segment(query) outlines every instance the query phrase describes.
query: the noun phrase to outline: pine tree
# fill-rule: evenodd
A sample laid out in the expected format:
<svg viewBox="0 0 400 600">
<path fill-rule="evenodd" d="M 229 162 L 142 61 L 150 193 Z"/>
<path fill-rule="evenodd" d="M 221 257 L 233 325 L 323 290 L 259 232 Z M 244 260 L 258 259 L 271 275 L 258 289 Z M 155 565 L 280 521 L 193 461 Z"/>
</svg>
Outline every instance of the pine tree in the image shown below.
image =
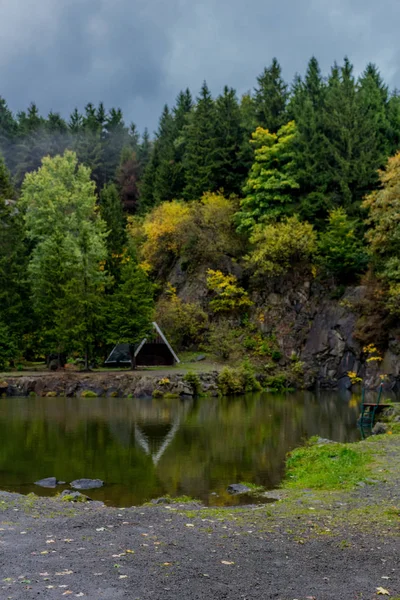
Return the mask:
<svg viewBox="0 0 400 600">
<path fill-rule="evenodd" d="M 124 147 L 121 153 L 119 168 L 117 169 L 116 180 L 120 194 L 123 208 L 132 213 L 137 212 L 139 201 L 139 187 L 140 165 L 137 159 L 136 154 L 130 147 Z"/>
<path fill-rule="evenodd" d="M 23 336 L 29 332 L 31 324 L 31 316 L 29 290 L 26 280 L 27 258 L 27 252 L 24 239 L 23 217 L 21 208 L 15 200 L 15 192 L 11 183 L 11 177 L 5 166 L 4 160 L 0 154 L 0 323 L 7 324 L 10 342 L 15 351 L 22 352 Z"/>
<path fill-rule="evenodd" d="M 150 160 L 153 145 L 152 144 L 149 133 L 147 128 L 145 128 L 143 133 L 141 142 L 139 146 L 138 153 L 138 157 L 140 168 L 140 174 L 143 174 L 147 165 Z"/>
<path fill-rule="evenodd" d="M 388 103 L 388 120 L 389 124 L 388 137 L 388 142 L 389 154 L 392 155 L 398 151 L 400 147 L 400 95 L 399 91 L 395 89 L 390 96 Z"/>
<path fill-rule="evenodd" d="M 216 111 L 215 104 L 212 98 L 206 82 L 204 82 L 195 107 L 188 119 L 188 123 L 185 128 L 185 151 L 184 164 L 186 175 L 186 185 L 184 191 L 185 198 L 189 200 L 200 198 L 204 192 L 216 190 L 216 165 L 215 158 L 217 142 L 216 135 Z"/>
<path fill-rule="evenodd" d="M 361 200 L 365 193 L 377 184 L 377 169 L 381 166 L 385 156 L 385 149 L 380 147 L 381 138 L 380 129 L 385 127 L 383 94 L 374 75 L 366 73 L 359 89 L 354 79 L 352 66 L 346 57 L 343 67 L 333 70 L 328 85 L 326 96 L 324 115 L 324 131 L 327 149 L 327 154 L 330 158 L 327 167 L 327 174 L 329 178 L 329 190 L 334 204 L 343 206 L 351 216 L 358 214 Z"/>
<path fill-rule="evenodd" d="M 257 123 L 260 127 L 265 128 L 274 133 L 287 121 L 286 112 L 286 106 L 288 98 L 288 93 L 287 86 L 282 77 L 280 65 L 276 58 L 273 58 L 271 65 L 264 69 L 263 73 L 257 78 L 258 86 L 255 90 L 255 95 L 254 99 L 255 103 Z"/>
<path fill-rule="evenodd" d="M 216 189 L 223 189 L 226 194 L 239 194 L 247 174 L 240 160 L 244 133 L 242 127 L 242 118 L 235 90 L 225 86 L 223 94 L 218 97 L 216 101 L 216 127 L 215 131 L 216 137 L 215 164 L 215 183 Z"/>
<path fill-rule="evenodd" d="M 111 108 L 105 121 L 103 139 L 102 173 L 101 184 L 108 182 L 113 181 L 118 167 L 122 149 L 129 144 L 129 133 L 128 129 L 125 125 L 121 109 Z"/>
<path fill-rule="evenodd" d="M 0 149 L 10 169 L 15 167 L 15 160 L 13 150 L 18 128 L 18 125 L 12 113 L 9 109 L 5 100 L 0 95 Z"/>
<path fill-rule="evenodd" d="M 134 346 L 150 332 L 154 312 L 153 287 L 143 270 L 138 266 L 134 256 L 128 254 L 122 267 L 120 284 L 111 298 L 110 310 L 108 322 L 108 339 L 110 343 L 130 343 L 130 349 L 132 368 L 135 368 L 134 355 Z"/>
<path fill-rule="evenodd" d="M 328 164 L 330 158 L 327 153 L 327 147 L 324 130 L 324 112 L 326 89 L 326 85 L 322 77 L 318 62 L 314 56 L 309 62 L 304 81 L 300 77 L 296 77 L 292 89 L 292 94 L 289 106 L 289 112 L 296 123 L 298 134 L 296 138 L 296 163 L 297 169 L 296 178 L 300 185 L 300 192 L 298 209 L 300 214 L 304 219 L 321 226 L 325 225 L 328 212 L 331 207 L 331 200 L 328 193 L 329 180 L 327 176 Z"/>
</svg>

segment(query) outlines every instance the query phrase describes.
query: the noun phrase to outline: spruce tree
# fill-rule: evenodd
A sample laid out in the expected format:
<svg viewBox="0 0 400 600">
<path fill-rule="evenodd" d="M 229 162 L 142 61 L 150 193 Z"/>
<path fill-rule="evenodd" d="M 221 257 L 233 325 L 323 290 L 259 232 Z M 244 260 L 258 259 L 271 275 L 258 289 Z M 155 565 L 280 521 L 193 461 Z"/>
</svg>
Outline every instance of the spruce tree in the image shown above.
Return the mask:
<svg viewBox="0 0 400 600">
<path fill-rule="evenodd" d="M 184 191 L 185 198 L 189 200 L 200 198 L 204 192 L 216 190 L 216 161 L 215 161 L 217 142 L 216 133 L 216 108 L 210 92 L 206 83 L 204 82 L 195 107 L 188 119 L 188 123 L 185 128 L 185 153 L 184 162 L 186 178 L 186 185 Z"/>
<path fill-rule="evenodd" d="M 282 77 L 281 68 L 277 59 L 273 58 L 271 65 L 265 68 L 262 74 L 257 78 L 258 86 L 255 90 L 255 95 L 254 99 L 255 103 L 257 122 L 258 126 L 265 128 L 274 133 L 287 121 L 286 112 L 286 106 L 288 98 L 288 92 L 287 85 Z"/>
<path fill-rule="evenodd" d="M 223 189 L 226 194 L 239 194 L 247 174 L 241 162 L 241 158 L 240 154 L 242 146 L 244 133 L 242 127 L 242 118 L 235 90 L 225 86 L 223 94 L 218 97 L 216 101 L 216 127 L 215 131 L 216 137 L 215 162 L 215 183 L 216 189 Z"/>
<path fill-rule="evenodd" d="M 318 226 L 325 226 L 327 215 L 332 203 L 328 193 L 329 179 L 327 175 L 329 159 L 324 131 L 324 120 L 323 122 L 326 90 L 326 85 L 322 77 L 318 62 L 314 56 L 309 62 L 304 81 L 298 75 L 295 79 L 292 89 L 292 94 L 288 110 L 296 123 L 298 134 L 296 138 L 296 178 L 300 185 L 301 190 L 298 202 L 298 211 L 302 217 Z"/>
<path fill-rule="evenodd" d="M 132 213 L 137 212 L 139 200 L 139 187 L 140 165 L 137 159 L 136 153 L 131 148 L 126 146 L 122 150 L 120 158 L 120 163 L 116 175 L 116 179 L 123 208 Z"/>
</svg>

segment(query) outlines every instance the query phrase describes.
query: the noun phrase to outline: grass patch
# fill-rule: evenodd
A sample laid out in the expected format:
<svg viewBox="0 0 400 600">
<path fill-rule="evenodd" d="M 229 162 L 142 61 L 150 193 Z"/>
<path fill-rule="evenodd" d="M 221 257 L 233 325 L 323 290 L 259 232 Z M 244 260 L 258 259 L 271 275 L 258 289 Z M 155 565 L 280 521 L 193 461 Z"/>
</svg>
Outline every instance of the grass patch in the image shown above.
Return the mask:
<svg viewBox="0 0 400 600">
<path fill-rule="evenodd" d="M 370 475 L 370 465 L 372 461 L 372 452 L 359 445 L 330 444 L 325 446 L 307 446 L 296 449 L 288 455 L 286 466 L 287 470 L 286 477 L 283 487 L 302 489 L 306 488 L 332 490 L 337 489 L 350 489 Z"/>
</svg>

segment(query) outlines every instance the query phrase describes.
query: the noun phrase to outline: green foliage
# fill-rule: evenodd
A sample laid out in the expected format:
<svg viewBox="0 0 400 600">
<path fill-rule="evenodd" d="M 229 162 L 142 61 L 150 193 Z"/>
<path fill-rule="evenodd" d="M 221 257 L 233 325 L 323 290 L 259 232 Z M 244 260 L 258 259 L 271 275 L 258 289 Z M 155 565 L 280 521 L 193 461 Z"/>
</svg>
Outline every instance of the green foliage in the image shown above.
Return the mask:
<svg viewBox="0 0 400 600">
<path fill-rule="evenodd" d="M 97 211 L 94 184 L 91 180 L 89 169 L 77 163 L 77 156 L 68 150 L 63 156 L 47 157 L 43 159 L 41 168 L 36 172 L 27 174 L 23 185 L 21 202 L 25 210 L 24 216 L 27 235 L 33 246 L 28 267 L 34 310 L 46 338 L 45 345 L 49 349 L 60 346 L 67 349 L 74 345 L 84 351 L 87 364 L 89 347 L 94 342 L 102 316 L 101 295 L 107 281 L 102 265 L 106 257 L 105 226 Z"/>
<path fill-rule="evenodd" d="M 18 353 L 16 341 L 7 325 L 0 321 L 0 371 L 6 370 L 10 365 L 17 357 Z"/>
<path fill-rule="evenodd" d="M 282 373 L 277 374 L 266 377 L 264 384 L 268 391 L 276 393 L 290 390 L 290 383 L 288 382 L 288 378 L 286 374 Z"/>
<path fill-rule="evenodd" d="M 219 320 L 211 324 L 207 335 L 206 343 L 203 345 L 204 349 L 208 351 L 215 356 L 218 360 L 225 361 L 229 360 L 233 362 L 239 359 L 243 356 L 243 344 L 241 338 L 241 332 L 235 328 L 230 320 L 226 319 L 219 319 Z"/>
<path fill-rule="evenodd" d="M 154 315 L 154 302 L 153 295 L 154 289 L 146 274 L 136 262 L 133 257 L 127 256 L 121 268 L 121 280 L 110 300 L 108 320 L 108 341 L 113 344 L 125 342 L 133 345 L 138 342 L 149 333 Z"/>
<path fill-rule="evenodd" d="M 172 286 L 168 286 L 166 295 L 159 300 L 156 307 L 156 320 L 170 341 L 173 347 L 178 350 L 195 346 L 199 346 L 204 340 L 204 336 L 207 331 L 209 326 L 207 313 L 203 310 L 199 304 L 182 301 L 177 295 L 175 290 Z"/>
<path fill-rule="evenodd" d="M 248 362 L 245 362 L 238 368 L 225 367 L 219 374 L 217 383 L 220 394 L 225 396 L 230 395 L 243 394 L 247 392 L 257 391 L 261 390 L 261 386 L 255 377 L 253 369 Z"/>
<path fill-rule="evenodd" d="M 95 392 L 91 390 L 85 390 L 81 393 L 81 397 L 86 398 L 94 398 L 98 397 L 98 394 Z"/>
<path fill-rule="evenodd" d="M 107 249 L 107 255 L 106 270 L 118 280 L 120 272 L 121 260 L 123 259 L 127 244 L 126 225 L 126 221 L 117 187 L 115 184 L 107 184 L 102 189 L 99 202 L 100 214 L 106 225 L 107 231 L 107 237 L 106 241 Z"/>
<path fill-rule="evenodd" d="M 131 220 L 129 231 L 133 239 L 139 247 L 139 254 L 146 269 L 157 273 L 159 277 L 164 276 L 179 258 L 182 262 L 182 266 L 187 270 L 195 270 L 202 264 L 212 265 L 224 259 L 225 255 L 235 256 L 240 254 L 243 244 L 234 227 L 233 218 L 237 204 L 234 198 L 227 199 L 221 193 L 205 193 L 200 201 L 186 202 L 178 201 L 164 202 L 147 214 L 142 222 Z"/>
<path fill-rule="evenodd" d="M 366 198 L 362 206 L 368 210 L 368 217 L 367 221 L 370 227 L 366 235 L 369 244 L 377 274 L 389 286 L 388 299 L 388 305 L 391 313 L 398 315 L 400 311 L 400 227 L 399 219 L 400 209 L 400 152 L 389 159 L 385 170 L 380 173 L 381 189 L 374 191 Z"/>
<path fill-rule="evenodd" d="M 220 271 L 214 271 L 210 269 L 207 272 L 207 287 L 214 294 L 214 298 L 209 303 L 211 310 L 215 313 L 221 313 L 225 314 L 234 313 L 238 313 L 246 310 L 253 304 L 244 288 L 238 286 L 237 278 L 231 274 L 225 275 Z"/>
<path fill-rule="evenodd" d="M 247 264 L 252 273 L 257 276 L 274 276 L 283 275 L 292 270 L 311 271 L 312 261 L 317 249 L 317 240 L 316 235 L 311 224 L 299 221 L 296 215 L 280 222 L 256 227 L 250 238 L 252 249 L 247 258 Z"/>
<path fill-rule="evenodd" d="M 195 396 L 198 396 L 201 392 L 202 391 L 201 382 L 199 377 L 198 374 L 192 371 L 190 371 L 186 373 L 184 377 L 184 381 L 190 385 L 192 389 Z"/>
<path fill-rule="evenodd" d="M 353 276 L 361 273 L 367 267 L 368 256 L 364 248 L 364 244 L 361 235 L 357 235 L 357 221 L 349 219 L 343 208 L 337 208 L 329 213 L 328 225 L 325 231 L 320 234 L 318 242 L 319 262 L 325 272 L 332 275 L 340 280 L 347 280 Z"/>
<path fill-rule="evenodd" d="M 204 192 L 216 190 L 215 179 L 215 173 L 216 169 L 215 156 L 217 146 L 216 127 L 216 112 L 215 105 L 208 88 L 206 82 L 204 82 L 196 106 L 189 116 L 187 125 L 184 132 L 186 150 L 184 160 L 186 183 L 184 191 L 185 198 L 192 200 L 201 197 Z"/>
<path fill-rule="evenodd" d="M 254 101 L 256 118 L 259 126 L 263 127 L 274 133 L 278 131 L 282 125 L 286 122 L 286 105 L 288 98 L 287 85 L 282 78 L 280 65 L 277 59 L 273 58 L 271 65 L 264 69 L 263 73 L 257 78 L 258 87 L 256 88 Z"/>
<path fill-rule="evenodd" d="M 300 187 L 295 177 L 295 144 L 297 132 L 295 122 L 291 121 L 286 125 L 282 126 L 276 134 L 272 133 L 265 129 L 258 127 L 252 135 L 252 142 L 255 148 L 254 159 L 244 190 L 245 195 L 240 204 L 240 210 L 237 215 L 238 227 L 240 231 L 252 231 L 256 225 L 289 213 L 293 204 L 296 191 Z"/>
<path fill-rule="evenodd" d="M 293 451 L 289 456 L 286 464 L 287 468 L 285 486 L 292 488 L 303 489 L 307 488 L 316 489 L 351 489 L 360 481 L 364 480 L 369 474 L 370 455 L 360 447 L 352 447 L 342 444 L 329 444 L 327 445 L 313 445 L 299 448 Z"/>
</svg>

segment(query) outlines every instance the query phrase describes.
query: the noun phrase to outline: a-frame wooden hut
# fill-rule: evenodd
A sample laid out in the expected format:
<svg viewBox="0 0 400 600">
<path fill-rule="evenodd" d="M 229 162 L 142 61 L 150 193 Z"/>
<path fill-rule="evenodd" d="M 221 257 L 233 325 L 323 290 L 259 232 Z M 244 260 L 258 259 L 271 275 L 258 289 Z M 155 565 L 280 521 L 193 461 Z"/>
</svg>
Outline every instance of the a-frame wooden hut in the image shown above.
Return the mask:
<svg viewBox="0 0 400 600">
<path fill-rule="evenodd" d="M 134 347 L 134 357 L 136 366 L 169 366 L 180 363 L 180 361 L 161 329 L 156 322 L 152 323 L 153 330 L 152 334 L 145 338 L 138 344 Z M 105 362 L 105 366 L 112 367 L 123 366 L 127 367 L 131 365 L 130 345 L 127 343 L 120 343 L 115 346 Z"/>
</svg>

